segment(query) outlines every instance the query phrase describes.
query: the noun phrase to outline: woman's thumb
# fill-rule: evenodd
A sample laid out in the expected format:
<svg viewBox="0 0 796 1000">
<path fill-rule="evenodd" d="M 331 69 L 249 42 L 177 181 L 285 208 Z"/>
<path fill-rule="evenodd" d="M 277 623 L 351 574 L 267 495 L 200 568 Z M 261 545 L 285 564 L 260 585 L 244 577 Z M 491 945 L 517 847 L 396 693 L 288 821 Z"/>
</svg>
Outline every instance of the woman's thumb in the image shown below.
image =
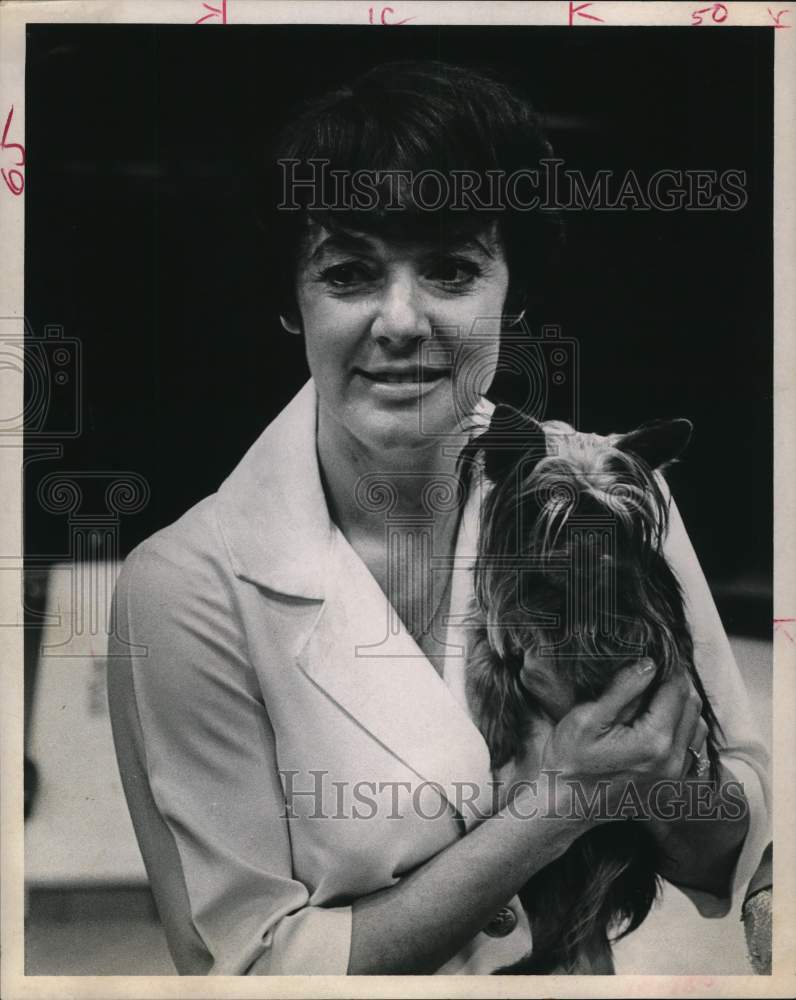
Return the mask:
<svg viewBox="0 0 796 1000">
<path fill-rule="evenodd" d="M 617 671 L 607 689 L 594 704 L 594 716 L 600 725 L 608 725 L 624 721 L 623 716 L 627 717 L 627 710 L 631 703 L 642 695 L 656 675 L 655 663 L 650 658 L 643 658 Z"/>
</svg>

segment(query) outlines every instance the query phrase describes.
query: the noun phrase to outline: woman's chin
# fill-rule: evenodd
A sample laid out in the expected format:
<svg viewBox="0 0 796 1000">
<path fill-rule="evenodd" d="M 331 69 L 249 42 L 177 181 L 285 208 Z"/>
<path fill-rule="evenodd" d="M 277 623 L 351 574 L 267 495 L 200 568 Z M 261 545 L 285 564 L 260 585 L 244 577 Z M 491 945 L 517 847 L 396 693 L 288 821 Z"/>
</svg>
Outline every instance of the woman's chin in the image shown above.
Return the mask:
<svg viewBox="0 0 796 1000">
<path fill-rule="evenodd" d="M 375 451 L 392 452 L 417 452 L 438 445 L 456 443 L 458 425 L 455 414 L 447 408 L 441 412 L 439 407 L 428 406 L 400 411 L 369 408 L 364 412 L 360 410 L 355 421 L 348 426 L 364 443 Z"/>
<path fill-rule="evenodd" d="M 370 425 L 367 429 L 366 441 L 373 450 L 386 453 L 415 452 L 427 449 L 443 442 L 445 438 L 450 436 L 451 430 L 446 433 L 442 431 L 414 426 L 402 425 L 397 421 L 380 421 Z"/>
</svg>

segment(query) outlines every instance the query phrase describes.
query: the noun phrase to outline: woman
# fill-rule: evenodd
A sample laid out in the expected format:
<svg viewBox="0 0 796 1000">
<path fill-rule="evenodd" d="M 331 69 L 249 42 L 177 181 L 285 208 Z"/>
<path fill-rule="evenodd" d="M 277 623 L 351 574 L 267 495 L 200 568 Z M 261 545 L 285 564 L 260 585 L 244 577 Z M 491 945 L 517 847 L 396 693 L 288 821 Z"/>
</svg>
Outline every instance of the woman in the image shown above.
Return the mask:
<svg viewBox="0 0 796 1000">
<path fill-rule="evenodd" d="M 407 63 L 384 66 L 310 106 L 280 138 L 269 233 L 283 277 L 282 326 L 303 339 L 312 378 L 261 436 L 219 490 L 131 553 L 117 584 L 109 693 L 118 758 L 133 821 L 177 969 L 189 974 L 489 973 L 520 960 L 533 949 L 529 926 L 516 895 L 531 875 L 554 860 L 601 817 L 570 816 L 567 781 L 577 782 L 587 798 L 602 778 L 613 802 L 631 780 L 642 795 L 657 781 L 690 775 L 701 740 L 698 697 L 683 678 L 664 684 L 646 712 L 630 727 L 617 721 L 653 676 L 644 661 L 626 670 L 602 699 L 571 710 L 514 764 L 515 790 L 494 792 L 487 748 L 465 706 L 462 650 L 478 524 L 479 486 L 460 498 L 455 464 L 462 446 L 489 414 L 484 394 L 495 372 L 501 327 L 533 296 L 558 235 L 556 218 L 491 202 L 427 206 L 435 196 L 412 183 L 420 171 L 483 179 L 526 169 L 550 152 L 527 105 L 495 81 L 453 66 Z M 705 913 L 726 913 L 732 895 L 748 879 L 766 842 L 765 753 L 749 726 L 746 693 L 689 541 L 675 511 L 666 550 L 687 591 L 700 669 L 727 738 L 723 775 L 742 781 L 749 808 L 738 818 L 697 825 L 686 819 L 660 825 L 673 875 Z M 554 793 L 535 781 L 542 770 L 561 774 Z M 329 177 L 341 182 L 330 197 Z"/>
</svg>

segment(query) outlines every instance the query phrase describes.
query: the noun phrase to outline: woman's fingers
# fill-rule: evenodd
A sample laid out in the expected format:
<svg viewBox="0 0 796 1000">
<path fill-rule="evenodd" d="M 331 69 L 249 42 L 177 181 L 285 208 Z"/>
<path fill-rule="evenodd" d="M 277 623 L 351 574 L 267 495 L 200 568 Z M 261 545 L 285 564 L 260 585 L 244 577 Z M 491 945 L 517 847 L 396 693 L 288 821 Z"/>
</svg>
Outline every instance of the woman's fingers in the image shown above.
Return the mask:
<svg viewBox="0 0 796 1000">
<path fill-rule="evenodd" d="M 703 758 L 707 758 L 707 743 L 709 731 L 708 726 L 704 719 L 701 716 L 698 721 L 697 726 L 692 744 L 694 747 Z"/>
<path fill-rule="evenodd" d="M 665 771 L 673 758 L 680 759 L 680 750 L 685 751 L 701 708 L 692 697 L 693 687 L 689 679 L 684 674 L 676 674 L 665 680 L 654 694 L 646 713 L 637 720 L 634 729 L 657 761 L 660 768 Z"/>
<path fill-rule="evenodd" d="M 652 660 L 646 658 L 616 672 L 609 686 L 599 699 L 588 704 L 588 721 L 595 730 L 602 731 L 612 728 L 618 722 L 629 705 L 643 694 L 655 676 L 655 665 Z"/>
<path fill-rule="evenodd" d="M 698 750 L 697 737 L 697 729 L 701 716 L 702 703 L 690 679 L 680 677 L 680 687 L 684 694 L 684 701 L 680 718 L 677 723 L 673 734 L 672 749 L 673 776 L 679 777 L 682 772 L 682 762 L 686 756 L 691 756 L 688 751 L 689 745 Z"/>
<path fill-rule="evenodd" d="M 702 703 L 688 675 L 676 674 L 664 681 L 652 697 L 648 710 L 632 724 L 617 733 L 626 753 L 634 757 L 644 770 L 663 778 L 681 778 L 686 755 L 692 757 L 687 748 L 693 744 L 701 717 Z M 639 689 L 645 687 L 646 673 L 635 666 L 629 670 L 618 673 L 613 684 L 602 698 L 592 706 L 599 723 L 608 728 L 612 728 L 610 718 L 619 719 L 623 706 L 638 696 Z M 654 669 L 648 673 L 654 676 Z"/>
<path fill-rule="evenodd" d="M 564 775 L 581 779 L 597 775 L 616 781 L 618 791 L 629 779 L 645 787 L 663 779 L 681 779 L 691 772 L 691 763 L 695 758 L 689 747 L 704 755 L 708 729 L 701 715 L 702 703 L 688 675 L 681 672 L 663 681 L 650 699 L 649 707 L 634 719 L 628 719 L 628 709 L 645 693 L 656 674 L 655 665 L 646 660 L 618 672 L 600 699 L 575 706 L 553 728 L 542 752 L 541 767 L 558 770 Z"/>
</svg>

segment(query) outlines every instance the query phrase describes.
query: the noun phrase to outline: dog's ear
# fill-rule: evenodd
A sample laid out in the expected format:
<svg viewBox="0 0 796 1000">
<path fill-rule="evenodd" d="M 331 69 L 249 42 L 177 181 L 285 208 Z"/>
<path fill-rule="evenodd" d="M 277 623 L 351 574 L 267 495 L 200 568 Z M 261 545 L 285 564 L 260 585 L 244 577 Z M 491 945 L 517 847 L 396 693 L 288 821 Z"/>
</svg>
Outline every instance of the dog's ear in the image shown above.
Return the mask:
<svg viewBox="0 0 796 1000">
<path fill-rule="evenodd" d="M 644 425 L 633 431 L 620 437 L 614 444 L 617 449 L 633 454 L 643 459 L 651 469 L 657 469 L 675 460 L 684 450 L 688 444 L 693 430 L 693 423 L 684 417 L 670 420 L 657 420 Z"/>
<path fill-rule="evenodd" d="M 507 404 L 501 403 L 496 406 L 491 418 L 489 429 L 472 442 L 473 450 L 484 452 L 486 476 L 494 483 L 500 482 L 525 456 L 532 465 L 546 454 L 546 439 L 544 429 L 538 421 Z"/>
</svg>

